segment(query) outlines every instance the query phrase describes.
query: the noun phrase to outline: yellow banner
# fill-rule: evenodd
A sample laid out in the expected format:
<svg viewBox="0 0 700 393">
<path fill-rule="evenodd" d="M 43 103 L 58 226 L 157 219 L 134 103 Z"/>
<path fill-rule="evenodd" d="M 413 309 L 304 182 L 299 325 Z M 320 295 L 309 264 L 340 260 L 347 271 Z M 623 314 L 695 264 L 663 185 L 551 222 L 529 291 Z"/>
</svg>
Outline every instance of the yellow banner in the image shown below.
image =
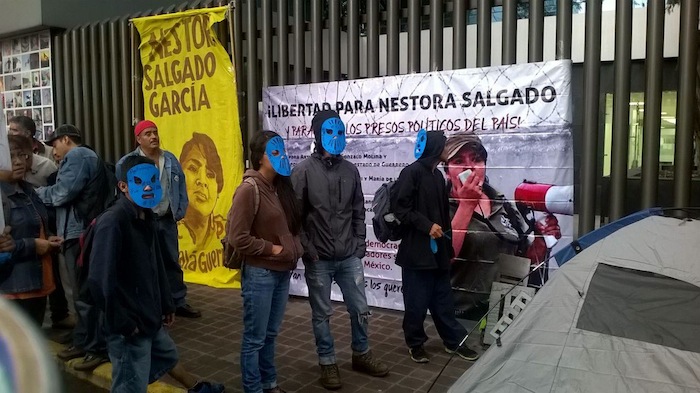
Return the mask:
<svg viewBox="0 0 700 393">
<path fill-rule="evenodd" d="M 142 85 L 146 118 L 155 122 L 158 126 L 162 147 L 177 156 L 184 170 L 189 204 L 185 218 L 178 223 L 179 243 L 179 260 L 183 270 L 185 281 L 217 287 L 240 288 L 239 273 L 223 267 L 223 252 L 220 240 L 225 236 L 225 222 L 234 191 L 241 181 L 243 172 L 243 150 L 238 114 L 237 93 L 234 68 L 228 54 L 216 37 L 213 25 L 225 20 L 228 7 L 219 7 L 133 19 L 141 38 L 140 52 L 143 69 Z"/>
</svg>

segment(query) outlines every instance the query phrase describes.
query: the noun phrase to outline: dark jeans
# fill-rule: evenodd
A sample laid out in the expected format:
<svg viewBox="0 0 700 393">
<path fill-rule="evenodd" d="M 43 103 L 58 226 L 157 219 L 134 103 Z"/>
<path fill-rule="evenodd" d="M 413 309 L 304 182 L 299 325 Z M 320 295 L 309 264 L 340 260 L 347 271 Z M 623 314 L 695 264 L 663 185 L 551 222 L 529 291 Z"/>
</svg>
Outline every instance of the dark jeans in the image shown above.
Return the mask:
<svg viewBox="0 0 700 393">
<path fill-rule="evenodd" d="M 76 313 L 76 324 L 73 334 L 73 345 L 87 352 L 95 354 L 103 354 L 107 352 L 106 341 L 104 330 L 104 316 L 101 310 L 94 306 L 90 296 L 86 276 L 86 272 L 77 266 L 77 261 L 80 251 L 80 247 L 78 239 L 71 239 L 65 241 L 63 245 L 63 251 L 65 262 L 71 276 L 74 280 L 72 284 L 73 299 Z"/>
<path fill-rule="evenodd" d="M 432 269 L 426 270 L 417 270 L 402 268 L 403 295 L 405 308 L 403 327 L 406 343 L 411 348 L 423 345 L 428 339 L 424 329 L 424 322 L 429 309 L 438 332 L 446 348 L 453 350 L 456 348 L 467 333 L 464 327 L 456 320 L 454 304 L 450 281 L 449 270 Z"/>
<path fill-rule="evenodd" d="M 11 301 L 22 310 L 25 314 L 28 317 L 34 322 L 35 322 L 38 328 L 41 328 L 44 318 L 46 308 L 47 300 L 47 296 L 34 298 L 26 299 L 15 299 Z"/>
<path fill-rule="evenodd" d="M 158 237 L 166 274 L 168 278 L 170 288 L 173 300 L 176 307 L 183 307 L 186 303 L 187 288 L 183 279 L 183 272 L 179 262 L 178 236 L 177 225 L 171 213 L 156 218 L 155 222 L 157 227 Z"/>
<path fill-rule="evenodd" d="M 49 296 L 49 305 L 51 317 L 51 321 L 54 323 L 60 322 L 69 316 L 69 310 L 65 292 L 63 288 L 59 271 L 58 255 L 52 255 L 52 264 L 54 280 L 56 288 Z"/>
</svg>

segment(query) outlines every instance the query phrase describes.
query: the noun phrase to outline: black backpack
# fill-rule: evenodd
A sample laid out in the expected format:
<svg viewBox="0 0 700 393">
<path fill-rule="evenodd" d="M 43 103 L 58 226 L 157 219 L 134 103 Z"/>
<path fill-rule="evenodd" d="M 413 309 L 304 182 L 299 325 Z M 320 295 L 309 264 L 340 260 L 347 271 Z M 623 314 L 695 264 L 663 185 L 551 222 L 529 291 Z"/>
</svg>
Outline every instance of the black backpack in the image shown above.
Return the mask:
<svg viewBox="0 0 700 393">
<path fill-rule="evenodd" d="M 373 228 L 376 237 L 380 242 L 397 241 L 401 239 L 405 233 L 405 228 L 391 210 L 391 194 L 395 181 L 383 183 L 375 193 L 372 208 L 374 215 L 372 220 Z"/>
<path fill-rule="evenodd" d="M 79 196 L 73 205 L 76 214 L 84 223 L 90 223 L 101 213 L 113 204 L 117 198 L 117 179 L 115 173 L 115 167 L 113 164 L 104 162 L 98 155 L 98 160 L 97 165 L 98 169 L 95 175 L 86 185 L 83 191 Z"/>
</svg>

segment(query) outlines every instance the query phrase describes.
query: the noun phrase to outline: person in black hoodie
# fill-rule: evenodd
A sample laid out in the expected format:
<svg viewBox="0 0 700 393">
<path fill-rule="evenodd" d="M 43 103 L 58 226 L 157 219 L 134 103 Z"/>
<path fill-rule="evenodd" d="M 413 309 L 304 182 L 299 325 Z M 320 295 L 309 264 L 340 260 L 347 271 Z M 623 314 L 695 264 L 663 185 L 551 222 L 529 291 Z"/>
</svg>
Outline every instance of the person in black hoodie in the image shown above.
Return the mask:
<svg viewBox="0 0 700 393">
<path fill-rule="evenodd" d="M 449 202 L 444 176 L 436 167 L 443 160 L 446 138 L 442 131 L 427 132 L 427 138 L 422 154 L 417 161 L 402 170 L 394 186 L 391 197 L 391 210 L 406 229 L 396 257 L 396 264 L 402 267 L 403 296 L 405 309 L 403 329 L 410 356 L 415 362 L 424 363 L 429 362 L 429 356 L 423 346 L 428 338 L 423 327 L 428 308 L 429 309 L 439 335 L 442 339 L 446 352 L 457 355 L 467 360 L 477 360 L 478 354 L 461 343 L 466 334 L 466 330 L 456 319 L 454 312 L 454 304 L 450 281 L 450 261 L 453 256 L 453 250 L 449 239 L 450 227 Z"/>
<path fill-rule="evenodd" d="M 340 288 L 350 317 L 352 337 L 352 366 L 354 370 L 378 377 L 385 377 L 389 371 L 388 367 L 372 355 L 368 341 L 368 321 L 370 313 L 365 294 L 363 262 L 366 232 L 364 201 L 359 172 L 355 166 L 340 155 L 345 147 L 345 127 L 337 112 L 326 110 L 317 113 L 312 120 L 312 127 L 316 139 L 315 152 L 295 167 L 291 177 L 295 192 L 302 208 L 302 227 L 301 240 L 304 250 L 305 277 L 309 292 L 309 299 L 312 310 L 312 322 L 321 369 L 320 383 L 327 389 L 339 389 L 342 385 L 336 359 L 329 319 L 333 312 L 331 301 L 331 285 L 334 280 Z"/>
<path fill-rule="evenodd" d="M 118 185 L 122 194 L 116 203 L 97 218 L 89 261 L 88 286 L 96 306 L 104 312 L 108 351 L 112 366 L 112 392 L 146 392 L 148 385 L 168 373 L 192 393 L 220 393 L 225 390 L 222 385 L 198 381 L 184 369 L 179 362 L 176 346 L 164 327 L 173 325 L 175 318 L 175 309 L 158 241 L 152 209 L 162 198 L 158 170 L 153 160 L 140 156 L 129 156 L 123 162 Z"/>
</svg>

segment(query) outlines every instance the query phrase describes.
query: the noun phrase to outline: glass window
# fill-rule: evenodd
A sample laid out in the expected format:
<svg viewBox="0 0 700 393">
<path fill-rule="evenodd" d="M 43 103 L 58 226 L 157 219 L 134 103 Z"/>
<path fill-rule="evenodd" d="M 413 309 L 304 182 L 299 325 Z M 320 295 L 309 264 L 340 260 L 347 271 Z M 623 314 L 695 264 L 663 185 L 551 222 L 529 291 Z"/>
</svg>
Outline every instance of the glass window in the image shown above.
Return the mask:
<svg viewBox="0 0 700 393">
<path fill-rule="evenodd" d="M 676 118 L 676 91 L 666 91 L 662 93 L 660 151 L 659 155 L 660 177 L 672 177 L 672 168 L 674 157 Z M 645 113 L 644 92 L 633 92 L 630 96 L 629 138 L 628 177 L 641 177 L 644 117 Z M 610 176 L 612 141 L 613 94 L 606 94 L 604 157 L 603 176 Z"/>
</svg>

